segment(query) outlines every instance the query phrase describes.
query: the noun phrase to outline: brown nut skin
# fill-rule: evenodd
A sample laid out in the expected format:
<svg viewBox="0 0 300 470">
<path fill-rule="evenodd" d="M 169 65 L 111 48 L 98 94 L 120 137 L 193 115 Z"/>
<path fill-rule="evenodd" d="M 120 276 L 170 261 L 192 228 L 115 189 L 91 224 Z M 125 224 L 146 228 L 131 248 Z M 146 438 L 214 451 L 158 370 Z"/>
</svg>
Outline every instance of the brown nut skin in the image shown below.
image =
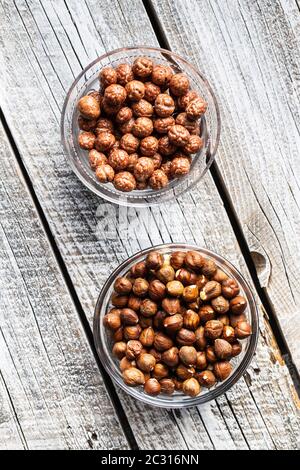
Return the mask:
<svg viewBox="0 0 300 470">
<path fill-rule="evenodd" d="M 147 271 L 146 262 L 144 261 L 140 261 L 132 266 L 130 270 L 130 275 L 134 278 L 144 278 L 146 275 Z"/>
<path fill-rule="evenodd" d="M 200 321 L 200 317 L 199 316 L 196 312 L 191 309 L 188 309 L 184 315 L 183 320 L 183 326 L 188 329 L 195 330 L 196 330 L 199 325 Z"/>
<path fill-rule="evenodd" d="M 244 339 L 251 335 L 252 333 L 252 329 L 250 324 L 246 321 L 240 321 L 234 329 L 236 338 L 240 339 Z"/>
<path fill-rule="evenodd" d="M 154 342 L 155 334 L 153 329 L 150 325 L 150 327 L 143 329 L 143 330 L 139 338 L 139 340 L 142 344 L 143 346 L 147 348 L 152 346 Z"/>
<path fill-rule="evenodd" d="M 228 312 L 229 310 L 229 301 L 222 296 L 221 295 L 211 300 L 211 305 L 214 310 L 217 314 L 224 314 Z"/>
<path fill-rule="evenodd" d="M 128 298 L 128 296 L 124 294 L 113 293 L 111 297 L 111 301 L 112 305 L 118 308 L 122 308 L 127 306 Z"/>
<path fill-rule="evenodd" d="M 149 297 L 153 300 L 156 301 L 162 300 L 164 298 L 166 289 L 165 285 L 160 281 L 158 279 L 154 279 L 154 280 L 150 282 L 148 292 Z"/>
<path fill-rule="evenodd" d="M 228 275 L 223 271 L 221 269 L 217 268 L 217 270 L 214 275 L 213 278 L 213 279 L 221 284 L 227 279 L 228 279 Z"/>
<path fill-rule="evenodd" d="M 244 312 L 247 306 L 247 300 L 242 296 L 237 296 L 230 301 L 230 310 L 232 314 L 238 315 Z"/>
<path fill-rule="evenodd" d="M 177 103 L 180 110 L 185 110 L 188 104 L 194 99 L 198 97 L 198 93 L 192 90 L 190 92 L 189 90 L 186 94 L 179 96 Z"/>
<path fill-rule="evenodd" d="M 175 387 L 175 390 L 180 391 L 182 391 L 182 387 L 183 381 L 178 379 L 175 377 L 172 378 L 172 379 L 174 383 Z"/>
<path fill-rule="evenodd" d="M 237 325 L 239 321 L 247 321 L 247 318 L 245 314 L 243 313 L 242 313 L 238 315 L 230 314 L 229 319 L 229 323 L 231 327 L 235 328 Z"/>
<path fill-rule="evenodd" d="M 210 388 L 215 385 L 217 381 L 215 376 L 213 372 L 209 370 L 205 370 L 196 375 L 196 377 L 200 385 L 207 388 Z"/>
<path fill-rule="evenodd" d="M 86 95 L 81 98 L 78 102 L 77 106 L 80 113 L 85 119 L 89 119 L 92 120 L 97 119 L 100 115 L 100 105 L 98 101 L 94 97 L 90 95 Z"/>
<path fill-rule="evenodd" d="M 235 341 L 235 342 L 231 344 L 232 348 L 232 357 L 235 357 L 239 355 L 242 351 L 242 346 L 239 341 Z"/>
<path fill-rule="evenodd" d="M 144 392 L 149 395 L 153 396 L 157 396 L 158 395 L 161 393 L 161 386 L 160 382 L 156 379 L 154 378 L 150 378 L 149 381 L 148 379 L 144 385 Z"/>
<path fill-rule="evenodd" d="M 145 329 L 153 326 L 153 318 L 151 317 L 145 317 L 140 315 L 139 318 L 139 323 L 141 327 L 141 328 Z"/>
<path fill-rule="evenodd" d="M 203 275 L 198 275 L 196 280 L 196 284 L 197 284 L 199 290 L 203 290 L 202 289 L 206 284 L 208 282 L 208 278 L 202 274 Z"/>
<path fill-rule="evenodd" d="M 158 116 L 164 118 L 168 117 L 172 115 L 175 109 L 175 105 L 174 101 L 172 97 L 166 93 L 160 93 L 155 100 L 154 108 L 157 115 Z"/>
<path fill-rule="evenodd" d="M 131 133 L 135 122 L 135 119 L 132 117 L 127 121 L 119 125 L 119 130 L 122 134 Z"/>
<path fill-rule="evenodd" d="M 117 81 L 120 85 L 125 86 L 127 86 L 125 85 L 133 80 L 134 80 L 134 75 L 132 69 L 130 65 L 126 63 L 122 63 L 117 66 L 115 70 L 116 70 L 117 76 Z"/>
<path fill-rule="evenodd" d="M 114 342 L 118 342 L 123 340 L 123 328 L 121 325 L 121 327 L 114 331 L 113 336 L 113 338 Z"/>
<path fill-rule="evenodd" d="M 86 150 L 90 150 L 94 148 L 96 138 L 94 133 L 93 132 L 89 132 L 86 131 L 82 132 L 81 132 L 78 137 L 78 143 L 81 148 Z"/>
<path fill-rule="evenodd" d="M 130 361 L 135 360 L 141 353 L 143 349 L 143 347 L 142 343 L 138 340 L 129 340 L 126 345 L 126 352 L 125 350 L 126 358 Z"/>
<path fill-rule="evenodd" d="M 175 386 L 174 381 L 170 378 L 167 378 L 163 379 L 159 382 L 161 387 L 161 392 L 162 394 L 171 395 L 173 394 L 175 390 Z"/>
<path fill-rule="evenodd" d="M 161 361 L 162 354 L 154 348 L 151 348 L 149 352 L 151 354 L 155 357 L 157 363 Z"/>
<path fill-rule="evenodd" d="M 132 127 L 132 132 L 135 136 L 139 138 L 143 138 L 147 137 L 151 135 L 153 131 L 153 123 L 151 119 L 146 117 L 140 117 L 135 120 L 135 121 Z"/>
<path fill-rule="evenodd" d="M 232 365 L 227 361 L 221 361 L 214 364 L 213 371 L 216 377 L 219 381 L 223 381 L 227 379 L 225 378 L 228 378 L 232 371 Z"/>
<path fill-rule="evenodd" d="M 176 271 L 180 269 L 184 264 L 186 253 L 182 251 L 176 251 L 172 253 L 170 259 L 170 263 L 171 265 Z M 179 278 L 178 280 L 180 280 Z"/>
<path fill-rule="evenodd" d="M 143 373 L 138 369 L 134 367 L 130 367 L 130 368 L 124 370 L 122 374 L 124 382 L 129 386 L 135 386 L 144 385 L 145 381 L 145 377 Z"/>
<path fill-rule="evenodd" d="M 122 136 L 120 140 L 120 147 L 129 154 L 134 153 L 136 152 L 138 148 L 140 143 L 138 139 L 132 134 L 131 133 L 127 133 Z"/>
<path fill-rule="evenodd" d="M 154 127 L 154 130 L 160 134 L 167 134 L 170 128 L 175 125 L 175 119 L 171 116 L 162 118 L 164 117 L 154 119 L 153 123 Z"/>
<path fill-rule="evenodd" d="M 185 113 L 180 113 L 177 115 L 175 120 L 176 124 L 181 125 L 187 129 L 191 135 L 199 135 L 200 131 L 199 124 L 197 121 L 192 121 L 188 119 L 186 113 L 184 112 Z"/>
<path fill-rule="evenodd" d="M 158 332 L 155 336 L 154 343 L 153 342 L 155 349 L 156 349 L 161 352 L 169 349 L 173 346 L 173 342 L 171 338 L 163 333 L 162 332 Z"/>
<path fill-rule="evenodd" d="M 149 77 L 152 73 L 153 67 L 153 61 L 147 57 L 139 57 L 133 62 L 132 69 L 132 70 L 134 74 L 137 78 L 142 79 Z"/>
<path fill-rule="evenodd" d="M 136 187 L 136 181 L 134 177 L 130 172 L 124 171 L 119 173 L 115 176 L 115 177 L 113 181 L 115 188 L 121 191 L 125 192 L 129 192 L 135 189 Z"/>
<path fill-rule="evenodd" d="M 122 124 L 128 121 L 132 118 L 133 114 L 132 109 L 126 106 L 121 108 L 120 109 L 116 115 L 115 119 L 118 124 Z"/>
<path fill-rule="evenodd" d="M 132 101 L 137 101 L 141 100 L 144 96 L 145 92 L 145 84 L 140 81 L 136 80 L 132 80 L 126 84 L 125 88 L 127 95 L 128 99 Z"/>
<path fill-rule="evenodd" d="M 94 149 L 93 149 L 89 151 L 89 159 L 90 167 L 95 171 L 97 167 L 102 165 L 107 164 L 108 161 L 106 156 L 102 153 Z"/>
<path fill-rule="evenodd" d="M 113 181 L 115 174 L 114 170 L 110 165 L 106 164 L 102 165 L 96 167 L 95 174 L 96 178 L 102 183 L 110 182 Z"/>
<path fill-rule="evenodd" d="M 202 274 L 207 277 L 209 278 L 213 277 L 217 270 L 217 268 L 216 264 L 213 260 L 206 258 L 205 258 L 203 263 L 202 270 Z"/>
<path fill-rule="evenodd" d="M 145 87 L 145 91 L 144 98 L 150 103 L 154 103 L 157 97 L 161 92 L 161 91 L 160 87 L 151 82 L 148 82 L 144 83 Z"/>
<path fill-rule="evenodd" d="M 138 297 L 142 297 L 146 295 L 148 291 L 149 285 L 148 281 L 146 279 L 142 278 L 136 278 L 133 284 L 133 285 L 132 289 L 134 294 Z"/>
<path fill-rule="evenodd" d="M 167 87 L 170 81 L 173 74 L 171 67 L 157 64 L 158 65 L 154 65 L 151 78 L 152 82 L 160 87 L 165 88 Z"/>
<path fill-rule="evenodd" d="M 156 364 L 152 373 L 153 377 L 157 379 L 158 380 L 168 377 L 169 373 L 169 371 L 168 367 L 164 364 L 160 363 L 156 363 Z"/>
<path fill-rule="evenodd" d="M 181 307 L 180 302 L 178 298 L 167 298 L 167 297 L 163 299 L 162 303 L 162 307 L 166 313 L 167 313 L 170 315 L 174 315 L 181 312 Z"/>
<path fill-rule="evenodd" d="M 205 349 L 206 354 L 206 358 L 208 363 L 211 364 L 215 363 L 217 360 L 217 356 L 215 355 L 214 348 L 211 346 L 207 346 L 206 351 Z"/>
<path fill-rule="evenodd" d="M 220 321 L 216 320 L 211 320 L 207 322 L 206 323 L 204 327 L 205 336 L 208 338 L 213 340 L 219 338 L 221 335 L 223 331 L 223 325 Z"/>
<path fill-rule="evenodd" d="M 188 251 L 186 254 L 185 260 L 185 264 L 188 269 L 191 269 L 197 272 L 198 271 L 202 268 L 204 262 L 204 258 L 203 257 L 199 252 L 195 251 Z"/>
<path fill-rule="evenodd" d="M 181 328 L 178 332 L 176 336 L 176 342 L 181 346 L 190 346 L 194 344 L 196 340 L 196 336 L 194 332 L 185 328 Z"/>
<path fill-rule="evenodd" d="M 104 96 L 106 102 L 111 106 L 121 106 L 124 102 L 126 100 L 126 96 L 127 96 L 125 88 L 119 84 L 111 84 L 105 89 Z"/>
<path fill-rule="evenodd" d="M 141 154 L 150 157 L 154 156 L 157 152 L 158 148 L 158 140 L 156 137 L 152 136 L 148 136 L 148 137 L 143 138 L 140 143 L 140 150 Z"/>
<path fill-rule="evenodd" d="M 103 325 L 107 328 L 114 331 L 120 328 L 121 326 L 121 322 L 120 315 L 119 315 L 116 313 L 108 313 L 104 316 L 103 321 Z"/>
<path fill-rule="evenodd" d="M 134 175 L 137 181 L 141 182 L 145 181 L 153 174 L 154 170 L 154 164 L 151 158 L 147 157 L 143 157 L 139 158 L 134 168 Z"/>
<path fill-rule="evenodd" d="M 97 136 L 102 132 L 106 132 L 108 131 L 112 133 L 114 132 L 114 126 L 113 122 L 109 119 L 105 117 L 100 117 L 97 121 L 95 129 L 95 133 Z"/>
<path fill-rule="evenodd" d="M 176 373 L 177 377 L 181 380 L 186 380 L 194 376 L 195 372 L 195 368 L 193 367 L 187 367 L 183 364 L 179 364 L 177 368 L 176 369 Z"/>
<path fill-rule="evenodd" d="M 181 147 L 182 147 L 186 146 L 189 141 L 190 135 L 187 129 L 180 125 L 176 124 L 173 126 L 169 128 L 168 135 L 169 141 L 176 146 Z"/>
<path fill-rule="evenodd" d="M 179 357 L 182 363 L 188 367 L 195 366 L 197 361 L 197 353 L 196 349 L 192 346 L 182 346 L 179 350 Z"/>
<path fill-rule="evenodd" d="M 207 344 L 207 340 L 205 336 L 205 333 L 204 328 L 202 325 L 195 330 L 195 338 L 196 338 L 195 342 L 195 346 L 202 351 L 206 348 Z"/>
<path fill-rule="evenodd" d="M 144 299 L 141 303 L 140 307 L 140 311 L 141 315 L 142 315 L 147 318 L 147 317 L 151 317 L 155 315 L 156 314 L 158 309 L 157 305 L 153 300 L 149 299 Z"/>
<path fill-rule="evenodd" d="M 215 319 L 215 312 L 211 305 L 205 304 L 207 305 L 204 305 L 200 306 L 199 311 L 199 315 L 201 323 L 204 324 L 209 321 Z"/>
<path fill-rule="evenodd" d="M 233 327 L 226 325 L 224 327 L 223 325 L 222 339 L 224 339 L 230 343 L 233 343 L 236 339 L 235 331 Z"/>
<path fill-rule="evenodd" d="M 231 299 L 239 295 L 240 290 L 239 286 L 236 280 L 230 278 L 225 280 L 222 283 L 222 295 L 227 299 Z"/>
<path fill-rule="evenodd" d="M 94 131 L 96 127 L 97 123 L 97 121 L 96 119 L 90 120 L 86 119 L 82 116 L 79 116 L 78 119 L 78 125 L 81 130 L 86 131 Z"/>
<path fill-rule="evenodd" d="M 109 153 L 109 157 L 108 159 L 109 163 L 111 166 L 115 171 L 119 171 L 123 170 L 127 167 L 129 159 L 128 154 L 125 150 L 121 149 L 114 149 Z"/>
<path fill-rule="evenodd" d="M 186 94 L 189 90 L 189 80 L 187 76 L 183 73 L 178 73 L 173 75 L 169 83 L 169 87 L 172 94 L 176 96 L 181 96 Z"/>
<path fill-rule="evenodd" d="M 166 286 L 167 294 L 168 294 L 174 297 L 179 297 L 182 295 L 184 288 L 183 284 L 179 281 L 175 280 L 168 282 Z"/>
<path fill-rule="evenodd" d="M 131 367 L 135 367 L 136 365 L 135 361 L 130 361 L 125 357 L 123 357 L 119 363 L 120 371 L 123 372 L 127 369 Z"/>
<path fill-rule="evenodd" d="M 191 101 L 186 108 L 186 110 L 187 118 L 191 120 L 195 120 L 199 118 L 205 113 L 207 108 L 207 104 L 202 98 L 198 97 Z"/>
<path fill-rule="evenodd" d="M 137 153 L 130 153 L 129 155 L 127 169 L 129 172 L 133 172 L 136 164 L 138 161 L 139 157 Z"/>
<path fill-rule="evenodd" d="M 167 365 L 167 366 L 172 368 L 177 366 L 179 362 L 179 352 L 177 347 L 171 347 L 171 348 L 167 350 L 162 353 L 161 358 L 162 362 Z"/>
<path fill-rule="evenodd" d="M 151 117 L 153 114 L 154 110 L 152 104 L 145 100 L 146 99 L 142 99 L 137 102 L 133 103 L 132 108 L 133 114 L 137 117 L 146 117 L 151 118 Z"/>
<path fill-rule="evenodd" d="M 229 342 L 223 339 L 219 339 L 219 338 L 215 340 L 214 345 L 214 350 L 217 357 L 222 360 L 229 359 L 232 355 L 232 347 Z"/>
<path fill-rule="evenodd" d="M 188 285 L 190 286 L 186 286 L 183 291 L 182 296 L 185 302 L 189 302 L 188 303 L 196 301 L 199 295 L 199 290 L 197 286 L 198 285 Z"/>
<path fill-rule="evenodd" d="M 165 328 L 168 333 L 173 333 L 181 329 L 183 325 L 183 318 L 181 314 L 174 314 L 176 315 L 167 316 L 164 320 L 163 324 Z"/>
<path fill-rule="evenodd" d="M 170 142 L 168 137 L 167 135 L 162 137 L 158 140 L 158 151 L 161 155 L 166 156 L 168 156 L 173 155 L 176 151 L 177 147 Z M 170 174 L 172 169 L 170 166 Z"/>
<path fill-rule="evenodd" d="M 176 280 L 180 281 L 184 286 L 185 286 L 189 285 L 192 281 L 192 273 L 186 269 L 185 268 L 181 268 L 176 271 L 175 276 Z"/>
<path fill-rule="evenodd" d="M 116 70 L 112 67 L 106 67 L 102 69 L 99 74 L 99 79 L 102 86 L 104 88 L 112 84 L 116 84 L 117 82 L 117 74 Z"/>
<path fill-rule="evenodd" d="M 156 251 L 151 251 L 146 257 L 145 261 L 146 263 L 146 267 L 149 269 L 156 270 L 160 269 L 163 265 L 164 261 L 162 254 Z"/>
<path fill-rule="evenodd" d="M 203 288 L 200 292 L 200 296 L 201 300 L 206 301 L 210 300 L 217 297 L 221 294 L 221 284 L 215 281 L 209 281 Z"/>
<path fill-rule="evenodd" d="M 134 325 L 138 323 L 139 322 L 139 318 L 136 312 L 133 310 L 127 307 L 122 309 L 120 315 L 121 320 L 123 325 Z"/>
<path fill-rule="evenodd" d="M 196 379 L 192 377 L 193 378 L 188 379 L 183 382 L 182 390 L 184 394 L 189 396 L 192 397 L 199 395 L 201 388 L 199 383 Z"/>
<path fill-rule="evenodd" d="M 134 325 L 132 326 L 125 326 L 123 331 L 124 337 L 127 341 L 132 340 L 138 340 L 142 330 L 143 329 L 139 326 L 141 325 Z"/>
<path fill-rule="evenodd" d="M 128 278 L 124 277 L 120 277 L 116 279 L 114 283 L 114 290 L 119 293 L 123 293 L 127 294 L 131 292 L 132 288 L 132 284 Z"/>
<path fill-rule="evenodd" d="M 95 140 L 95 148 L 100 152 L 106 152 L 112 149 L 113 145 L 114 145 L 116 140 L 114 135 L 109 131 L 103 131 L 99 133 L 98 134 Z"/>
<path fill-rule="evenodd" d="M 195 366 L 197 370 L 202 370 L 206 369 L 207 365 L 207 362 L 206 355 L 205 351 L 197 351 L 196 366 Z"/>
<path fill-rule="evenodd" d="M 156 330 L 162 330 L 164 329 L 164 325 L 163 323 L 165 318 L 167 317 L 167 313 L 162 310 L 159 310 L 155 316 L 154 315 L 153 321 L 153 325 Z"/>
<path fill-rule="evenodd" d="M 153 173 L 149 179 L 149 185 L 152 189 L 156 190 L 161 189 L 167 186 L 169 182 L 169 179 L 167 175 L 160 169 L 155 169 Z"/>
<path fill-rule="evenodd" d="M 229 326 L 230 324 L 229 316 L 225 314 L 221 314 L 223 315 L 218 315 L 218 320 L 221 321 L 224 326 Z"/>
<path fill-rule="evenodd" d="M 156 362 L 156 361 L 155 357 L 148 353 L 141 353 L 137 358 L 136 360 L 138 368 L 142 370 L 144 372 L 150 372 L 154 369 Z"/>
</svg>

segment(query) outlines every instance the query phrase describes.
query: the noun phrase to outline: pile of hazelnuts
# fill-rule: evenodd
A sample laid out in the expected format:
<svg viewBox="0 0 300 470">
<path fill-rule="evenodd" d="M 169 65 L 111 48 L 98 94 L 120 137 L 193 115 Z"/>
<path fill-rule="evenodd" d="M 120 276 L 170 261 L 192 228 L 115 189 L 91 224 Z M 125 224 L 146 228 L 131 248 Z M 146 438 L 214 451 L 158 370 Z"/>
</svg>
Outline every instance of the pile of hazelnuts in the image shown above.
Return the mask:
<svg viewBox="0 0 300 470">
<path fill-rule="evenodd" d="M 188 77 L 183 73 L 174 73 L 171 67 L 155 63 L 148 57 L 138 57 L 131 66 L 127 63 L 120 64 L 116 67 L 104 67 L 99 74 L 100 91 L 93 91 L 79 100 L 78 107 L 80 113 L 78 124 L 82 131 L 78 138 L 79 146 L 89 151 L 89 163 L 100 183 L 112 182 L 117 190 L 128 192 L 136 189 L 141 190 L 149 187 L 156 190 L 166 187 L 171 179 L 181 177 L 189 173 L 191 165 L 191 155 L 197 153 L 203 146 L 203 141 L 200 135 L 200 119 L 207 109 L 207 104 L 196 92 L 191 90 Z"/>
<path fill-rule="evenodd" d="M 236 280 L 230 277 L 218 267 L 213 259 L 204 257 L 197 251 L 175 251 L 165 256 L 157 251 L 151 251 L 144 260 L 136 263 L 125 276 L 116 279 L 110 305 L 103 321 L 105 327 L 111 330 L 113 344 L 112 353 L 120 361 L 119 365 L 125 383 L 130 386 L 144 386 L 145 393 L 155 396 L 161 393 L 171 395 L 176 390 L 192 397 L 197 396 L 201 391 L 201 386 L 209 388 L 228 378 L 232 371 L 231 359 L 241 353 L 242 345 L 240 341 L 251 335 L 251 327 L 245 314 L 247 299 L 240 294 L 240 287 Z"/>
</svg>

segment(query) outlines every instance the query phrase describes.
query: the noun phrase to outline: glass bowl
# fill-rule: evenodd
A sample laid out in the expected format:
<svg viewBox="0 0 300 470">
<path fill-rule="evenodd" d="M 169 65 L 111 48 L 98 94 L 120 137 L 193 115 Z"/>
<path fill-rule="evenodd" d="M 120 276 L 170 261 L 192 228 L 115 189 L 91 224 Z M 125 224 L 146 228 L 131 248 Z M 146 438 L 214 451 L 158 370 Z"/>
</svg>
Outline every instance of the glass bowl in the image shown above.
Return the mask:
<svg viewBox="0 0 300 470">
<path fill-rule="evenodd" d="M 195 185 L 204 175 L 212 163 L 218 146 L 220 134 L 220 114 L 215 96 L 207 80 L 194 66 L 178 55 L 163 49 L 140 46 L 118 49 L 108 53 L 96 59 L 82 71 L 71 86 L 64 103 L 61 122 L 61 132 L 62 140 L 67 157 L 73 170 L 83 184 L 96 194 L 111 202 L 127 206 L 147 206 L 163 202 L 177 197 Z M 172 180 L 167 187 L 159 190 L 154 190 L 150 188 L 143 190 L 135 190 L 129 193 L 125 193 L 115 189 L 112 183 L 101 183 L 96 179 L 95 174 L 90 167 L 87 156 L 88 152 L 80 148 L 78 144 L 78 135 L 80 131 L 77 122 L 79 114 L 77 108 L 77 102 L 84 95 L 93 90 L 99 90 L 99 83 L 98 76 L 101 69 L 108 66 L 114 66 L 126 62 L 132 64 L 136 57 L 144 55 L 150 57 L 157 63 L 171 66 L 175 73 L 181 71 L 188 75 L 191 84 L 191 88 L 198 92 L 208 102 L 208 108 L 201 122 L 201 136 L 204 141 L 204 145 L 200 152 L 194 156 L 189 174 L 184 177 Z"/>
<path fill-rule="evenodd" d="M 113 381 L 129 394 L 147 404 L 159 407 L 170 408 L 181 408 L 199 405 L 214 399 L 228 391 L 239 379 L 249 365 L 255 351 L 258 337 L 258 314 L 256 305 L 248 283 L 234 266 L 224 258 L 209 250 L 200 248 L 196 246 L 184 244 L 165 244 L 154 247 L 151 247 L 136 254 L 124 261 L 109 277 L 102 289 L 97 302 L 95 310 L 93 330 L 94 334 L 94 341 L 100 359 L 106 370 Z M 122 375 L 119 369 L 119 361 L 112 354 L 112 343 L 111 336 L 107 330 L 103 326 L 103 318 L 109 307 L 114 282 L 117 277 L 125 275 L 134 264 L 145 259 L 146 255 L 153 250 L 157 250 L 164 254 L 168 254 L 178 250 L 183 251 L 195 250 L 200 252 L 206 257 L 214 260 L 218 266 L 228 275 L 237 280 L 240 286 L 240 293 L 245 296 L 248 302 L 248 306 L 245 313 L 249 322 L 252 327 L 252 335 L 246 339 L 241 341 L 242 347 L 242 352 L 230 361 L 233 366 L 233 370 L 230 376 L 223 382 L 219 382 L 213 387 L 209 389 L 202 388 L 201 393 L 195 397 L 191 397 L 184 395 L 180 392 L 176 392 L 170 396 L 161 394 L 155 397 L 148 395 L 143 391 L 143 387 L 132 387 L 128 386 L 123 382 Z"/>
</svg>

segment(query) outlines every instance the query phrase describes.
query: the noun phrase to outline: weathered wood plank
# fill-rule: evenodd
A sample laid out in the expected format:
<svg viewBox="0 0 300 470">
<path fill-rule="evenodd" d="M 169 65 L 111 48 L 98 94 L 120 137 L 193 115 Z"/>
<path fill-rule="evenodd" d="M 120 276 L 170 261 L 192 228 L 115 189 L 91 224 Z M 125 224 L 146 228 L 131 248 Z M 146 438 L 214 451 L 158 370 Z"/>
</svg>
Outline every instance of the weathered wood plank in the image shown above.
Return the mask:
<svg viewBox="0 0 300 470">
<path fill-rule="evenodd" d="M 300 204 L 300 162 L 298 157 L 300 149 L 299 125 L 300 105 L 299 101 L 300 91 L 299 71 L 300 53 L 300 12 L 294 0 L 256 1 L 228 1 L 190 0 L 186 1 L 154 0 L 153 3 L 172 49 L 189 57 L 210 80 L 218 96 L 222 114 L 222 129 L 221 144 L 218 154 L 218 162 L 250 248 L 253 253 L 261 285 L 265 288 L 275 311 L 296 365 L 300 371 L 300 351 L 298 342 L 300 334 Z"/>
<path fill-rule="evenodd" d="M 60 273 L 37 214 L 1 125 L 0 131 L 0 313 L 0 448 L 58 449 L 71 448 L 75 449 L 104 448 L 127 448 L 127 442 L 106 391 L 68 290 Z"/>
<path fill-rule="evenodd" d="M 141 2 L 131 1 L 95 2 L 30 2 L 28 6 L 18 0 L 17 8 L 8 3 L 2 3 L 5 20 L 1 39 L 2 53 L 1 66 L 4 71 L 4 84 L 12 74 L 16 78 L 10 89 L 9 99 L 3 100 L 3 109 L 48 221 L 50 225 L 88 318 L 92 318 L 94 303 L 108 272 L 122 260 L 142 247 L 165 241 L 192 241 L 218 251 L 228 257 L 247 274 L 243 260 L 221 202 L 211 178 L 207 177 L 204 183 L 177 203 L 160 208 L 124 211 L 102 201 L 87 192 L 71 173 L 64 158 L 59 136 L 59 118 L 67 82 L 71 84 L 75 71 L 105 51 L 113 48 L 138 43 L 157 44 Z M 270 339 L 265 341 L 262 336 L 256 358 L 248 372 L 251 380 L 241 380 L 227 396 L 199 409 L 172 412 L 150 409 L 120 393 L 120 397 L 137 440 L 142 448 L 294 448 L 300 437 L 296 406 L 291 393 L 292 384 L 286 367 L 277 361 L 274 366 L 269 358 L 275 348 Z M 269 420 L 277 423 L 277 430 L 265 423 Z M 286 401 L 278 403 L 278 398 L 283 393 Z M 74 54 L 70 53 L 71 44 L 75 44 Z M 266 386 L 267 379 L 273 390 Z M 25 94 L 20 95 L 20 86 Z M 28 102 L 27 95 L 33 98 Z"/>
</svg>

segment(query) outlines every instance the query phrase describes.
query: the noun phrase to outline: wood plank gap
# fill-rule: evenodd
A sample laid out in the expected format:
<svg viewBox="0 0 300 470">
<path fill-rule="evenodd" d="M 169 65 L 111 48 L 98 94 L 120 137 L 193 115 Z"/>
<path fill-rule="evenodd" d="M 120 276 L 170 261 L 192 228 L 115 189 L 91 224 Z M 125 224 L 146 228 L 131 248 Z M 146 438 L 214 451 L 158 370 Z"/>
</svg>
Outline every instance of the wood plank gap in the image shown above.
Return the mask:
<svg viewBox="0 0 300 470">
<path fill-rule="evenodd" d="M 65 280 L 68 290 L 73 301 L 80 320 L 98 367 L 102 375 L 108 393 L 124 432 L 129 445 L 134 450 L 138 450 L 138 445 L 128 420 L 111 379 L 105 370 L 100 360 L 95 347 L 91 328 L 83 309 L 71 279 L 64 261 L 61 255 L 42 208 L 40 204 L 25 166 L 4 115 L 1 107 L 0 110 L 0 120 L 3 125 L 6 135 L 13 150 L 21 172 L 31 196 L 42 225 L 47 237 L 60 270 Z"/>
</svg>

